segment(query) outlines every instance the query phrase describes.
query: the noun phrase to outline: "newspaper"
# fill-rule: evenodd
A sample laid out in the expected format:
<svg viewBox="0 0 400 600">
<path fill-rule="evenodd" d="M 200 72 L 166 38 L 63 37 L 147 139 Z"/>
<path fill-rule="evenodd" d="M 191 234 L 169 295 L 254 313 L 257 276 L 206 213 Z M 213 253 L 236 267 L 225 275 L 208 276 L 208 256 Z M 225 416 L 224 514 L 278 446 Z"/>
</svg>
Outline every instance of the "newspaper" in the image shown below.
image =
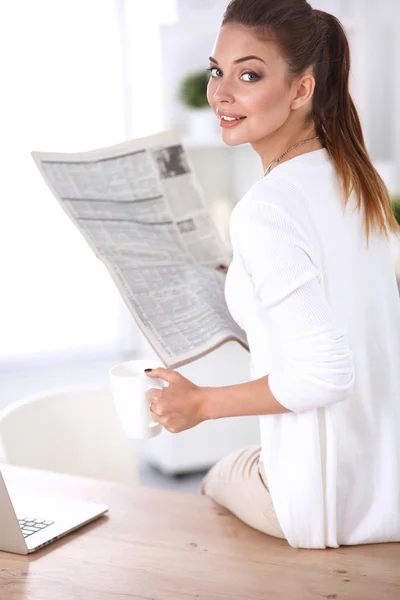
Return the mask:
<svg viewBox="0 0 400 600">
<path fill-rule="evenodd" d="M 169 368 L 177 367 L 202 356 L 229 340 L 236 340 L 248 349 L 246 336 L 230 316 L 224 297 L 224 274 L 215 269 L 219 264 L 229 264 L 231 257 L 212 220 L 186 153 L 176 132 L 168 131 L 145 138 L 122 143 L 111 147 L 73 154 L 41 152 L 32 152 L 32 156 L 50 189 L 97 256 L 105 265 L 138 326 L 162 361 Z"/>
</svg>

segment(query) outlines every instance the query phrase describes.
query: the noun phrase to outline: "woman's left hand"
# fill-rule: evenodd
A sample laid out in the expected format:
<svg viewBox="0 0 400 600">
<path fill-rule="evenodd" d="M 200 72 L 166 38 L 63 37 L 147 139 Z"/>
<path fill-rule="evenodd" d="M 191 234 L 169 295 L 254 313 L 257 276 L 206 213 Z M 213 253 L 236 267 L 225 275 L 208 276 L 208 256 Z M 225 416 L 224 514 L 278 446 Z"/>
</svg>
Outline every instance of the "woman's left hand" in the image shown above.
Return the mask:
<svg viewBox="0 0 400 600">
<path fill-rule="evenodd" d="M 177 433 L 192 428 L 207 419 L 205 413 L 203 388 L 194 384 L 179 373 L 175 371 L 163 368 L 157 368 L 145 373 L 147 376 L 161 379 L 168 382 L 168 386 L 162 389 L 151 388 L 147 393 L 147 398 L 150 403 L 152 418 L 172 433 Z"/>
</svg>

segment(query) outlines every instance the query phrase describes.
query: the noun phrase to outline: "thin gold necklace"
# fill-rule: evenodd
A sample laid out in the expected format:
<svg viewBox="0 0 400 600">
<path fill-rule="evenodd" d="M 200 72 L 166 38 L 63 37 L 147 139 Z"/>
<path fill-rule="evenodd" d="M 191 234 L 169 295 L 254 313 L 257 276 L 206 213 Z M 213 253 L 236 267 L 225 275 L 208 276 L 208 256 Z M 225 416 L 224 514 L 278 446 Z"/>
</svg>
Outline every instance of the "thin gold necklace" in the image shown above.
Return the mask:
<svg viewBox="0 0 400 600">
<path fill-rule="evenodd" d="M 320 139 L 317 135 L 316 137 L 304 140 L 299 142 L 295 144 L 289 148 L 282 154 L 277 158 L 272 161 L 267 167 L 264 172 L 264 177 L 269 173 L 273 165 L 276 163 L 278 164 L 285 155 L 295 148 L 303 144 Z"/>
</svg>

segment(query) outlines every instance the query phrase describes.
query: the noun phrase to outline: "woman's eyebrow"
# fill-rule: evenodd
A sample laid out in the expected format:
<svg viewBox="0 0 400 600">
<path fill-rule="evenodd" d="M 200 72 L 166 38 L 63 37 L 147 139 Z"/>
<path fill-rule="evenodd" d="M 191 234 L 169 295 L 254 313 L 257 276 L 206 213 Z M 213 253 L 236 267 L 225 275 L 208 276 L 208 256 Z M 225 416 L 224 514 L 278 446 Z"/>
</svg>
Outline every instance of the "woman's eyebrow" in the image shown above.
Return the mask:
<svg viewBox="0 0 400 600">
<path fill-rule="evenodd" d="M 247 55 L 249 56 L 242 57 L 233 61 L 235 64 L 239 63 L 252 59 L 258 60 L 266 64 L 264 60 L 261 58 L 255 55 Z M 214 58 L 210 56 L 209 58 L 210 62 L 211 62 L 218 65 L 218 63 Z"/>
</svg>

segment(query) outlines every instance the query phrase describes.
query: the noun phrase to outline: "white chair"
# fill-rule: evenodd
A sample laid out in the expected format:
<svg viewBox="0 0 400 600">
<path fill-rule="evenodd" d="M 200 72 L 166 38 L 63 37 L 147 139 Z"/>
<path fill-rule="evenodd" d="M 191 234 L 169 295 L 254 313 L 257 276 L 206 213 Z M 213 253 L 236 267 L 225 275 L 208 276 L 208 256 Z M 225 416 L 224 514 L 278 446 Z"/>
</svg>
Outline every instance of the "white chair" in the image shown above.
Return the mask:
<svg viewBox="0 0 400 600">
<path fill-rule="evenodd" d="M 137 482 L 137 472 L 134 442 L 128 439 L 121 426 L 113 405 L 111 392 L 100 389 L 66 389 L 48 391 L 20 399 L 0 411 L 0 462 L 16 465 L 133 484 Z"/>
</svg>

